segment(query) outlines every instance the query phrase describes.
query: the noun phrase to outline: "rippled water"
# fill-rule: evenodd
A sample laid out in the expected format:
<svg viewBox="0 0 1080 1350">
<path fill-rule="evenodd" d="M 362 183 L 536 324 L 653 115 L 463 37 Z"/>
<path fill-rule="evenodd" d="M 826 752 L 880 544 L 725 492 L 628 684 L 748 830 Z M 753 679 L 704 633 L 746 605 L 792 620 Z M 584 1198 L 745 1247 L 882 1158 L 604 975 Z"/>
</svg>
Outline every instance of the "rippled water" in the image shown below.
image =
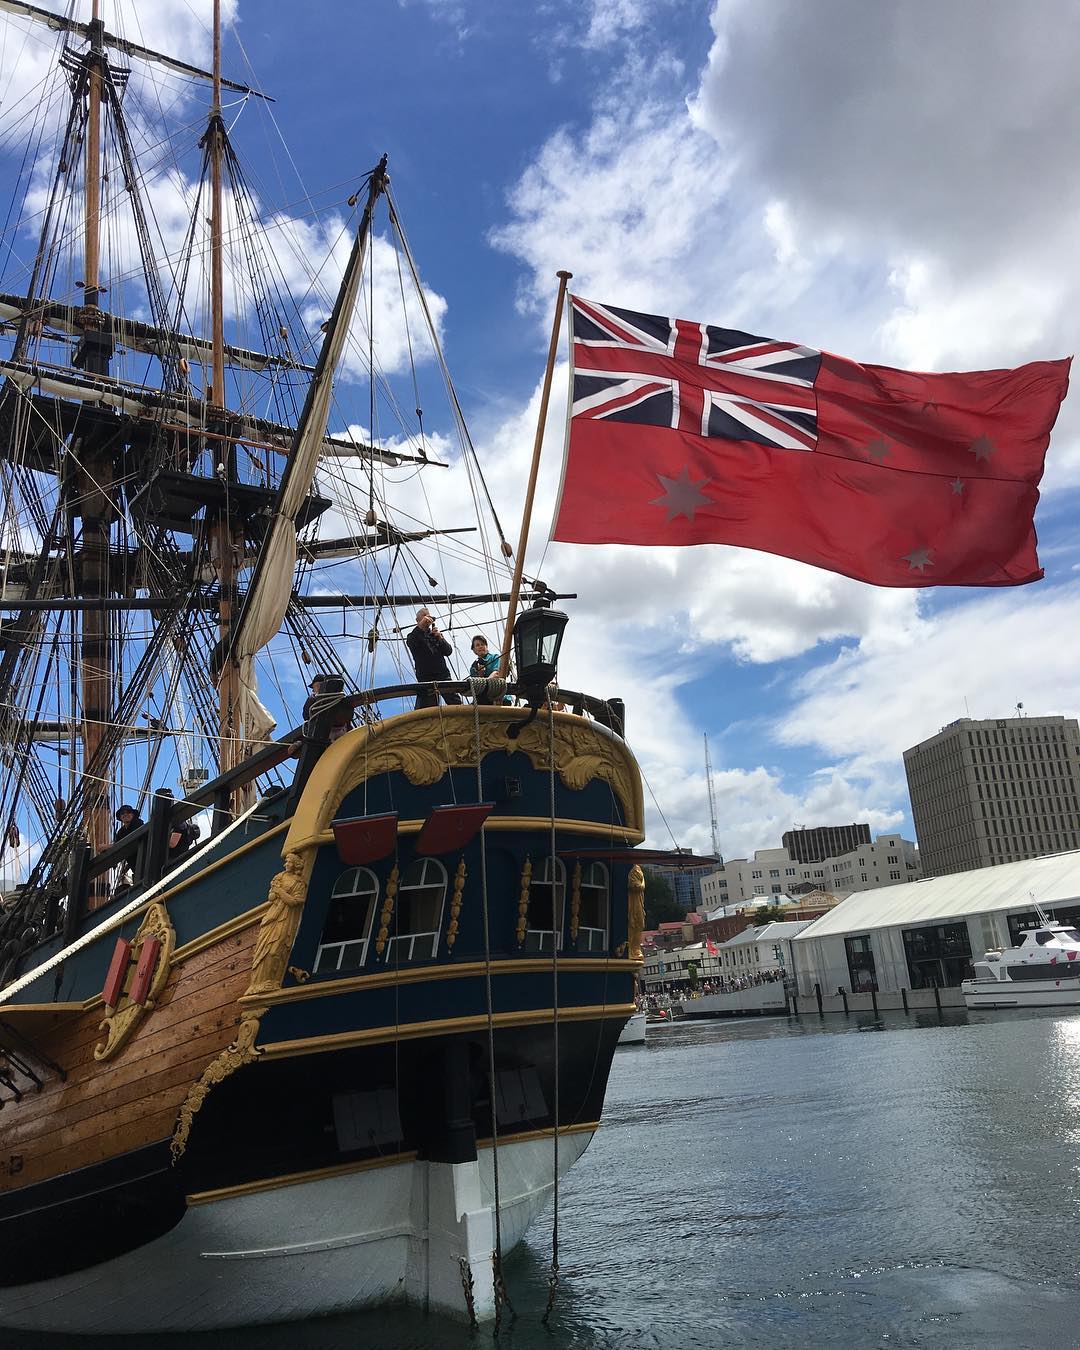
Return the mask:
<svg viewBox="0 0 1080 1350">
<path fill-rule="evenodd" d="M 1080 1152 L 1080 1016 L 1033 1012 L 934 1016 L 687 1023 L 650 1029 L 648 1045 L 617 1052 L 602 1131 L 562 1187 L 560 1210 L 562 1285 L 550 1328 L 542 1328 L 551 1237 L 550 1214 L 538 1223 L 505 1270 L 518 1321 L 498 1339 L 508 1350 L 757 1347 L 780 1350 L 831 1345 L 1020 1350 L 1080 1345 Z M 491 1337 L 406 1311 L 395 1310 L 291 1326 L 187 1337 L 124 1338 L 125 1350 L 463 1350 Z M 4 1350 L 61 1350 L 102 1345 L 96 1339 L 5 1336 Z"/>
</svg>

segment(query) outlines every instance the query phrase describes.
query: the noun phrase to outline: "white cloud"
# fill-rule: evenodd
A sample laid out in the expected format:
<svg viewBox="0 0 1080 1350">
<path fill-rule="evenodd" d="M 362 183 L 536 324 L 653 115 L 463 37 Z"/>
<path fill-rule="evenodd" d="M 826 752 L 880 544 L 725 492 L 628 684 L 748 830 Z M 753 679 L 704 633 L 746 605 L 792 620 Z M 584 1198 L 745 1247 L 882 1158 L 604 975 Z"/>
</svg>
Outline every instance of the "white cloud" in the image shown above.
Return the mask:
<svg viewBox="0 0 1080 1350">
<path fill-rule="evenodd" d="M 914 626 L 906 643 L 884 650 L 852 649 L 806 675 L 799 683 L 795 705 L 777 724 L 781 743 L 811 747 L 860 772 L 895 770 L 904 750 L 959 717 L 992 718 L 1014 716 L 1018 701 L 1032 714 L 1057 713 L 1075 717 L 1080 710 L 1075 674 L 1080 655 L 1080 585 L 1073 583 L 1048 590 L 1035 586 L 997 593 L 946 609 Z"/>
<path fill-rule="evenodd" d="M 1080 286 L 1075 250 L 1080 194 L 1072 169 L 1080 113 L 1073 97 L 1080 11 L 1043 2 L 1033 14 L 993 0 L 972 26 L 970 4 L 947 0 L 932 7 L 867 5 L 860 0 L 784 1 L 718 0 L 700 87 L 688 89 L 654 39 L 627 71 L 609 72 L 588 124 L 554 131 L 509 195 L 509 218 L 491 238 L 523 264 L 520 306 L 539 328 L 548 324 L 556 269 L 570 268 L 576 292 L 629 307 L 731 324 L 887 363 L 935 369 L 1010 364 L 1068 350 Z M 979 599 L 869 588 L 780 559 L 723 549 L 649 550 L 552 547 L 544 567 L 554 585 L 582 577 L 575 614 L 594 619 L 594 633 L 567 636 L 568 659 L 596 677 L 617 666 L 629 691 L 630 738 L 644 734 L 643 765 L 681 841 L 708 847 L 707 812 L 697 733 L 674 706 L 688 682 L 718 681 L 714 707 L 698 692 L 705 721 L 738 716 L 721 704 L 726 659 L 761 664 L 771 706 L 758 753 L 721 769 L 721 831 L 726 851 L 765 846 L 794 821 L 869 819 L 876 829 L 895 828 L 907 806 L 900 751 L 964 710 L 1006 713 L 1019 697 L 1036 709 L 1068 708 L 1074 643 L 1045 660 L 1046 635 L 1068 622 L 1053 591 L 1036 588 Z M 1055 435 L 1047 484 L 1051 491 L 1080 475 L 1080 439 L 1069 407 Z M 836 639 L 849 640 L 793 690 L 766 667 Z M 623 53 L 643 10 L 614 2 L 587 11 Z M 834 766 L 804 781 L 778 768 L 798 749 Z M 538 515 L 550 512 L 555 471 L 550 469 Z M 655 816 L 650 835 L 665 842 Z"/>
</svg>

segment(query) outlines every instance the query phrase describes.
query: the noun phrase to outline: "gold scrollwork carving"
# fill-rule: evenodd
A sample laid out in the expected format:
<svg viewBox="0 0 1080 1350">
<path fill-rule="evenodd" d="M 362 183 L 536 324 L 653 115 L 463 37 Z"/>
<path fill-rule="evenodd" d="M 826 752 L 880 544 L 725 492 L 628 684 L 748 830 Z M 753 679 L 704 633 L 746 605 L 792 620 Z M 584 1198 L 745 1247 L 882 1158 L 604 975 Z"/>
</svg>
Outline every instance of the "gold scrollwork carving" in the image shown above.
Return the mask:
<svg viewBox="0 0 1080 1350">
<path fill-rule="evenodd" d="M 379 928 L 376 939 L 375 947 L 377 955 L 382 955 L 386 946 L 389 934 L 389 928 L 394 909 L 395 899 L 399 882 L 399 869 L 395 862 L 388 878 L 384 895 L 384 903 L 379 919 Z"/>
<path fill-rule="evenodd" d="M 107 1060 L 119 1052 L 132 1036 L 140 1023 L 153 1010 L 169 976 L 170 964 L 175 942 L 175 933 L 164 906 L 153 902 L 146 911 L 129 953 L 128 980 L 132 977 L 146 942 L 155 938 L 160 945 L 145 999 L 140 1003 L 132 1003 L 126 991 L 120 995 L 115 1007 L 106 1007 L 106 1014 L 98 1029 L 107 1033 L 105 1040 L 94 1047 L 94 1058 L 99 1061 Z"/>
<path fill-rule="evenodd" d="M 552 766 L 550 741 L 553 731 L 555 768 L 565 786 L 578 791 L 597 778 L 609 784 L 621 804 L 625 826 L 639 832 L 644 824 L 641 778 L 632 754 L 621 740 L 597 724 L 571 714 L 555 713 L 552 728 L 546 716 L 523 728 L 517 741 L 507 738 L 507 727 L 514 719 L 513 710 L 500 707 L 482 708 L 478 730 L 473 709 L 452 707 L 418 711 L 349 733 L 332 746 L 316 769 L 301 800 L 289 834 L 289 847 L 304 846 L 331 822 L 346 794 L 366 779 L 389 772 L 400 771 L 416 786 L 433 786 L 453 767 L 472 766 L 491 751 L 524 752 L 537 770 L 546 771 Z"/>
<path fill-rule="evenodd" d="M 577 859 L 572 876 L 570 920 L 570 937 L 575 943 L 578 935 L 581 900 L 581 882 L 582 872 L 580 860 Z"/>
<path fill-rule="evenodd" d="M 516 936 L 517 942 L 520 947 L 524 944 L 528 922 L 528 911 L 532 870 L 531 857 L 526 855 L 520 881 L 520 890 Z"/>
<path fill-rule="evenodd" d="M 635 863 L 630 869 L 628 877 L 628 946 L 630 959 L 642 960 L 641 938 L 645 925 L 645 877 L 640 865 Z"/>
<path fill-rule="evenodd" d="M 448 952 L 452 952 L 456 940 L 462 903 L 462 896 L 466 875 L 466 867 L 463 855 L 459 860 L 455 874 L 450 909 L 450 916 L 447 933 L 446 943 Z"/>
<path fill-rule="evenodd" d="M 194 1117 L 201 1108 L 212 1087 L 221 1083 L 239 1068 L 255 1060 L 260 1052 L 255 1044 L 260 1019 L 266 1008 L 249 1009 L 242 1019 L 233 1042 L 210 1063 L 199 1079 L 188 1092 L 181 1109 L 171 1143 L 171 1153 L 175 1163 L 185 1151 Z"/>
</svg>

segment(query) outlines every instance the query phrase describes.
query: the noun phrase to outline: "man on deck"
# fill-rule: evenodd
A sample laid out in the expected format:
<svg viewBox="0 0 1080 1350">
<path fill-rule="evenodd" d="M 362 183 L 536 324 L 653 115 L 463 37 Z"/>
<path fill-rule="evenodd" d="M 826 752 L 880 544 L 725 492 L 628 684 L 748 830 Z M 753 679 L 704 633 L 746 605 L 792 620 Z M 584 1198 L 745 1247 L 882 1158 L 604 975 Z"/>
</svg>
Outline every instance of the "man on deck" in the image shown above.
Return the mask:
<svg viewBox="0 0 1080 1350">
<path fill-rule="evenodd" d="M 433 618 L 425 606 L 416 613 L 416 625 L 406 639 L 413 660 L 416 680 L 420 682 L 448 681 L 453 679 L 445 658 L 452 654 L 453 649 L 439 631 Z M 433 688 L 418 692 L 415 705 L 416 709 L 438 706 L 438 692 Z M 461 704 L 461 698 L 458 693 L 444 692 L 443 699 L 448 704 Z"/>
</svg>

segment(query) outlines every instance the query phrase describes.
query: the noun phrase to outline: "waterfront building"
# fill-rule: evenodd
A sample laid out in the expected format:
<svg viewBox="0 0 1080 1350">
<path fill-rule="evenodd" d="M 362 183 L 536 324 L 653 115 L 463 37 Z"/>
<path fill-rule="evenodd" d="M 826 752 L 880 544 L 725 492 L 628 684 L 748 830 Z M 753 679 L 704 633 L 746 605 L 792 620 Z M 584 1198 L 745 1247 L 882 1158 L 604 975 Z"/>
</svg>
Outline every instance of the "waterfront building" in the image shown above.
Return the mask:
<svg viewBox="0 0 1080 1350">
<path fill-rule="evenodd" d="M 872 842 L 868 823 L 854 823 L 849 825 L 833 826 L 800 827 L 785 832 L 782 837 L 782 845 L 795 861 L 803 863 L 817 863 L 829 858 L 844 855 L 864 844 L 868 845 Z"/>
<path fill-rule="evenodd" d="M 795 922 L 773 921 L 756 927 L 749 926 L 720 944 L 707 940 L 696 941 L 670 950 L 657 949 L 646 955 L 640 979 L 645 993 L 676 992 L 690 988 L 689 966 L 696 965 L 700 983 L 735 980 L 765 972 L 791 971 L 793 967 L 792 938 L 808 926 L 810 921 Z"/>
<path fill-rule="evenodd" d="M 1032 898 L 1058 921 L 1080 925 L 1080 852 L 1075 851 L 945 875 L 899 886 L 875 889 L 853 894 L 800 932 L 791 943 L 799 995 L 812 996 L 817 985 L 827 995 L 846 992 L 891 992 L 956 986 L 973 974 L 973 964 L 989 951 L 1015 945 L 1023 932 L 1039 925 Z"/>
<path fill-rule="evenodd" d="M 1080 847 L 1080 726 L 1075 719 L 1051 716 L 989 720 L 959 719 L 903 753 L 923 875 L 936 876 L 1030 858 Z"/>
<path fill-rule="evenodd" d="M 782 903 L 787 895 L 803 890 L 826 890 L 836 894 L 849 894 L 855 891 L 901 884 L 917 879 L 921 874 L 919 851 L 914 843 L 896 834 L 882 834 L 870 843 L 862 843 L 849 853 L 809 863 L 799 862 L 786 848 L 758 849 L 752 859 L 735 859 L 701 877 L 702 903 L 706 913 L 766 901 Z"/>
</svg>

